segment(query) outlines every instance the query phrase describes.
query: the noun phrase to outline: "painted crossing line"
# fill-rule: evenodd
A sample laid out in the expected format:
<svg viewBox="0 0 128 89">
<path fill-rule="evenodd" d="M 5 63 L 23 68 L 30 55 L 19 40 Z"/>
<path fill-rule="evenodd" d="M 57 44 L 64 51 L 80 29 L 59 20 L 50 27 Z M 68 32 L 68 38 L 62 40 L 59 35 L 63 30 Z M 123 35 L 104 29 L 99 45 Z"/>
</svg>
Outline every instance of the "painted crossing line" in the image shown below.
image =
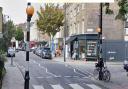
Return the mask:
<svg viewBox="0 0 128 89">
<path fill-rule="evenodd" d="M 103 89 L 93 84 L 86 84 L 87 86 L 93 89 Z"/>
<path fill-rule="evenodd" d="M 78 84 L 67 84 L 73 89 L 84 89 L 84 87 L 83 87 Z M 98 86 L 94 84 L 86 84 L 89 88 L 90 89 L 103 89 Z M 60 84 L 52 85 L 50 83 L 50 86 L 54 89 L 64 89 Z M 45 88 L 41 85 L 33 85 L 33 88 L 36 89 L 43 89 Z"/>
<path fill-rule="evenodd" d="M 43 86 L 39 85 L 33 85 L 33 88 L 36 89 L 44 89 Z"/>
<path fill-rule="evenodd" d="M 68 84 L 74 89 L 84 89 L 84 88 L 77 84 Z"/>
<path fill-rule="evenodd" d="M 64 89 L 61 85 L 57 84 L 58 85 L 51 85 L 53 89 Z"/>
</svg>

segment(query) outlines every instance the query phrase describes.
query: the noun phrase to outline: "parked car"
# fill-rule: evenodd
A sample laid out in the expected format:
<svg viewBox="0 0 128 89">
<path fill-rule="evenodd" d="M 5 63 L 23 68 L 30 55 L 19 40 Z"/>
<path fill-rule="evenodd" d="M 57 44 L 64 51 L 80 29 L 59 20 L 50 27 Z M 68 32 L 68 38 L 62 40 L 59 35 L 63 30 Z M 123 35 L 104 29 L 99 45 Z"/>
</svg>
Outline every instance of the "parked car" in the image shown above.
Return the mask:
<svg viewBox="0 0 128 89">
<path fill-rule="evenodd" d="M 36 48 L 37 47 L 32 47 L 31 49 L 30 47 L 30 52 L 33 52 Z"/>
<path fill-rule="evenodd" d="M 35 52 L 36 55 L 41 56 L 42 47 L 38 47 Z"/>
<path fill-rule="evenodd" d="M 15 49 L 13 47 L 9 47 L 7 53 L 7 57 L 15 57 Z"/>
<path fill-rule="evenodd" d="M 43 48 L 41 53 L 41 57 L 44 58 L 52 59 L 52 54 L 50 48 Z"/>
<path fill-rule="evenodd" d="M 34 55 L 35 54 L 37 49 L 36 47 L 33 51 Z"/>
</svg>

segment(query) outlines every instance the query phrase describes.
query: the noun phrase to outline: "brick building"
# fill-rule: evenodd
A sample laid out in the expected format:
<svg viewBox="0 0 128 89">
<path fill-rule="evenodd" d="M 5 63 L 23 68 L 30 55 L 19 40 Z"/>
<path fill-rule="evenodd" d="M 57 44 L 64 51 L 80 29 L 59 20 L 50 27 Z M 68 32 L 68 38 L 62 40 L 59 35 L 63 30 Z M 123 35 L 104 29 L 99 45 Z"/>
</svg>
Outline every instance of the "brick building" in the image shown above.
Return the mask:
<svg viewBox="0 0 128 89">
<path fill-rule="evenodd" d="M 99 21 L 100 9 L 99 11 L 100 5 L 95 3 L 90 4 L 88 3 L 84 4 L 84 3 L 77 4 L 69 3 L 70 4 L 66 4 L 66 25 L 67 39 L 66 44 L 67 42 L 68 47 L 66 51 L 70 57 L 73 55 L 73 51 L 76 49 L 78 53 L 78 59 L 97 59 L 97 41 L 98 39 L 96 29 L 97 28 L 99 27 Z M 118 12 L 118 6 L 116 1 L 115 3 L 111 4 L 110 3 L 110 7 L 114 12 L 114 14 L 109 15 L 105 14 L 105 10 L 103 7 L 103 30 L 102 28 L 103 33 L 102 38 L 103 36 L 103 57 L 106 59 L 115 59 L 117 60 L 124 59 L 124 31 L 124 22 L 120 20 L 115 20 L 115 18 Z M 119 49 L 122 48 L 122 50 Z"/>
</svg>

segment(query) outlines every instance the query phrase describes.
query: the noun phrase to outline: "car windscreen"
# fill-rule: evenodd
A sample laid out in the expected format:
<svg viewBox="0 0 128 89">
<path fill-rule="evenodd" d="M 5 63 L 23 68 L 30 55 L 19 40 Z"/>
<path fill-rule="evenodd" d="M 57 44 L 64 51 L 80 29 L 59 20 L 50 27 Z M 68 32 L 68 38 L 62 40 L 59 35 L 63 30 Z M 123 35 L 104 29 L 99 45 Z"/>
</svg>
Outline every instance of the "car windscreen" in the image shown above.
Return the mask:
<svg viewBox="0 0 128 89">
<path fill-rule="evenodd" d="M 50 48 L 44 48 L 43 51 L 48 52 L 50 52 Z"/>
</svg>

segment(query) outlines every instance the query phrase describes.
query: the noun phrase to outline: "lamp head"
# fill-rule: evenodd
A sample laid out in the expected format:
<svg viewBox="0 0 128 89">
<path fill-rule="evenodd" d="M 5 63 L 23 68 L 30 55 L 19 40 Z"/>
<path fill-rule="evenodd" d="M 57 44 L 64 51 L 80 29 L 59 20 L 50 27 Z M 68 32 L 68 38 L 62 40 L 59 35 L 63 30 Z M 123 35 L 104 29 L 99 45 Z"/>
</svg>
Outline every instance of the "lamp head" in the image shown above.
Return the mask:
<svg viewBox="0 0 128 89">
<path fill-rule="evenodd" d="M 101 29 L 99 27 L 95 30 L 100 33 L 101 31 Z"/>
<path fill-rule="evenodd" d="M 27 4 L 26 12 L 28 16 L 33 16 L 34 12 L 34 7 L 30 5 L 32 4 L 30 3 Z"/>
</svg>

